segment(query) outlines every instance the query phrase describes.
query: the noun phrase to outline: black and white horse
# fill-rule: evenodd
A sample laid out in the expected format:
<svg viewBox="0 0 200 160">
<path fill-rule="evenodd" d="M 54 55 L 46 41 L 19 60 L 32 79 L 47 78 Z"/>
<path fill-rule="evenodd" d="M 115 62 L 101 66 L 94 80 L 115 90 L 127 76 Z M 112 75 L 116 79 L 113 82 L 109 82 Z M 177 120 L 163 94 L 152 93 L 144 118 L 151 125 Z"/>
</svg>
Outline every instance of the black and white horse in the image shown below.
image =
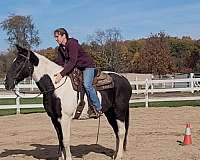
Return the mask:
<svg viewBox="0 0 200 160">
<path fill-rule="evenodd" d="M 45 109 L 47 113 L 50 117 L 57 133 L 58 138 L 59 142 L 59 151 L 61 151 L 61 159 L 68 160 L 72 160 L 70 149 L 70 127 L 73 116 L 77 106 L 77 93 L 73 90 L 70 78 L 64 77 L 59 84 L 55 84 L 54 79 L 54 74 L 60 72 L 63 68 L 39 54 L 25 49 L 20 47 L 21 46 L 16 46 L 18 51 L 16 59 L 12 63 L 11 67 L 7 73 L 5 83 L 5 88 L 10 91 L 16 87 L 14 86 L 28 76 L 32 76 L 38 87 L 43 94 L 43 104 Z M 131 86 L 127 79 L 115 73 L 109 73 L 112 77 L 114 81 L 114 88 L 105 90 L 100 92 L 101 98 L 101 103 L 103 107 L 105 115 L 113 129 L 116 137 L 116 150 L 113 159 L 118 160 L 122 160 L 123 152 L 126 148 L 127 138 L 129 123 L 129 102 L 131 95 L 132 91 Z"/>
</svg>

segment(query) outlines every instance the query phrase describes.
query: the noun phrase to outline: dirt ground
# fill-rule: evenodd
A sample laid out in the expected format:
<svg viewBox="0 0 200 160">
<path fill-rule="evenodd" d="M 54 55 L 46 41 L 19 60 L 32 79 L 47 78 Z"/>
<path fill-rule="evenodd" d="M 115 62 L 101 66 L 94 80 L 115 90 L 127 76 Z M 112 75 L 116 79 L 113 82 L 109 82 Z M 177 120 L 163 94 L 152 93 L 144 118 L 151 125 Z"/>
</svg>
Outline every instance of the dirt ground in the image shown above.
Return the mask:
<svg viewBox="0 0 200 160">
<path fill-rule="evenodd" d="M 127 150 L 124 155 L 124 160 L 200 160 L 200 107 L 180 107 L 178 108 L 138 108 L 130 109 L 130 126 Z M 53 127 L 46 113 L 42 113 L 38 114 L 18 115 L 0 117 L 0 159 L 3 160 L 55 160 L 57 155 L 57 138 Z M 98 145 L 95 145 L 97 132 L 98 121 L 93 119 L 87 120 L 75 120 L 72 122 L 71 145 L 71 150 L 74 160 L 109 160 L 113 153 L 115 140 L 113 132 L 111 128 L 104 117 L 101 120 L 101 125 Z M 179 141 L 183 141 L 186 123 L 191 123 L 192 127 L 192 136 L 193 144 L 185 146 L 180 145 Z"/>
</svg>

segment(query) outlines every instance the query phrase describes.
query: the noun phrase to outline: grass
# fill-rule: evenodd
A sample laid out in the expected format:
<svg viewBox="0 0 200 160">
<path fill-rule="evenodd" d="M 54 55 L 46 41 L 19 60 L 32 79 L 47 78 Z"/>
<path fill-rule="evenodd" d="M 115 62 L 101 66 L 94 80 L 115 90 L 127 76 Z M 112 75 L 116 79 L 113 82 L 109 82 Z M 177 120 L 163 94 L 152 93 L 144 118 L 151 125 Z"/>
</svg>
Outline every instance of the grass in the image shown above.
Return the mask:
<svg viewBox="0 0 200 160">
<path fill-rule="evenodd" d="M 20 109 L 20 114 L 24 114 L 37 113 L 41 113 L 45 112 L 44 108 L 32 108 L 28 109 Z M 4 109 L 0 110 L 0 116 L 12 115 L 16 114 L 16 109 Z"/>
<path fill-rule="evenodd" d="M 194 101 L 182 101 L 164 102 L 149 102 L 149 107 L 173 107 L 190 106 L 200 106 L 200 101 L 196 100 Z M 42 102 L 42 98 L 36 98 L 34 99 L 28 98 L 24 99 L 20 99 L 20 104 L 41 104 Z M 21 109 L 20 112 L 22 114 L 37 113 L 41 113 L 45 112 L 44 108 L 32 108 L 28 109 Z M 16 109 L 4 109 L 0 110 L 0 116 L 11 115 L 16 114 Z M 0 99 L 0 105 L 14 105 L 15 103 L 15 99 Z M 145 107 L 145 103 L 134 103 L 130 104 L 131 109 L 132 108 Z"/>
<path fill-rule="evenodd" d="M 177 101 L 163 102 L 165 101 L 161 102 L 149 102 L 149 107 L 174 107 L 189 106 L 200 106 L 200 101 L 198 100 L 194 100 L 196 101 Z M 145 103 L 141 103 L 143 102 L 139 103 L 134 103 L 130 104 L 131 109 L 132 108 L 145 107 Z"/>
<path fill-rule="evenodd" d="M 33 98 L 35 99 L 29 98 L 20 98 L 20 104 L 41 104 L 42 102 L 42 98 Z M 0 105 L 12 105 L 16 104 L 15 99 L 13 98 L 9 98 L 7 99 L 0 99 Z"/>
<path fill-rule="evenodd" d="M 29 98 L 21 98 L 20 100 L 20 104 L 42 104 L 43 99 L 41 98 L 33 98 L 35 99 Z M 37 113 L 45 112 L 44 108 L 29 108 L 27 109 L 20 109 L 20 113 L 22 114 Z M 0 110 L 0 116 L 11 115 L 16 114 L 16 109 L 4 109 Z M 15 99 L 10 99 L 10 98 L 8 99 L 0 99 L 0 105 L 14 105 L 16 104 Z"/>
</svg>

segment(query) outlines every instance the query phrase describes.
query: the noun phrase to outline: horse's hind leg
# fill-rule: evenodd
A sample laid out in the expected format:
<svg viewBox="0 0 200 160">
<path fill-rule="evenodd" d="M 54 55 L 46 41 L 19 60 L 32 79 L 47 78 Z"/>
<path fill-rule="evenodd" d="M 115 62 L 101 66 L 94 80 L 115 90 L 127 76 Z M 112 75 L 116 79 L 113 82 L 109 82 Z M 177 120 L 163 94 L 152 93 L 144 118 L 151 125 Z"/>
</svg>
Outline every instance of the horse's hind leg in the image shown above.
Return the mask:
<svg viewBox="0 0 200 160">
<path fill-rule="evenodd" d="M 114 156 L 115 158 L 115 160 L 121 160 L 123 155 L 123 145 L 125 137 L 125 126 L 124 122 L 123 122 L 119 120 L 117 120 L 118 131 L 117 135 L 118 133 L 118 138 L 116 140 L 116 152 Z"/>
<path fill-rule="evenodd" d="M 127 141 L 128 132 L 129 126 L 129 103 L 128 106 L 127 110 L 125 114 L 125 136 L 123 146 L 123 150 L 126 151 Z"/>
<path fill-rule="evenodd" d="M 108 121 L 112 127 L 114 131 L 116 138 L 116 148 L 115 152 L 113 156 L 113 159 L 117 160 L 121 160 L 123 156 L 123 148 L 126 130 L 125 129 L 125 124 L 123 120 L 121 120 L 117 119 L 116 113 L 115 113 L 113 108 L 110 108 L 105 114 L 108 120 Z"/>
</svg>

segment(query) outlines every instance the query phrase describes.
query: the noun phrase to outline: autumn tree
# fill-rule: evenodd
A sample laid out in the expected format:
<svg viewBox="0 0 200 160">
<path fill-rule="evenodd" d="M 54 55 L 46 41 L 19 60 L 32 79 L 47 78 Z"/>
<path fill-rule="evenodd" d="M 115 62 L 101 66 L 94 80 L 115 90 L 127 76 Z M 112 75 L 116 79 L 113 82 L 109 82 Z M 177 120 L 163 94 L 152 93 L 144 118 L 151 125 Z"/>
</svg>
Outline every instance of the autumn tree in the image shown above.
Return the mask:
<svg viewBox="0 0 200 160">
<path fill-rule="evenodd" d="M 46 49 L 42 49 L 38 51 L 37 52 L 42 55 L 49 59 L 49 60 L 54 61 L 55 61 L 56 58 L 58 53 L 58 47 L 54 49 L 55 48 L 50 47 Z"/>
<path fill-rule="evenodd" d="M 139 66 L 141 74 L 142 73 L 151 73 L 159 75 L 163 75 L 165 74 L 174 72 L 174 68 L 170 54 L 170 50 L 167 39 L 168 39 L 164 32 L 159 32 L 158 34 L 152 35 L 148 38 L 147 38 L 145 42 L 144 47 L 141 52 Z"/>
<path fill-rule="evenodd" d="M 9 17 L 0 23 L 0 27 L 6 32 L 8 36 L 7 40 L 11 48 L 16 44 L 17 44 L 28 49 L 29 49 L 34 46 L 38 46 L 40 43 L 40 39 L 38 34 L 38 30 L 36 29 L 35 25 L 32 20 L 31 16 L 23 16 L 19 15 L 11 14 Z"/>
</svg>

